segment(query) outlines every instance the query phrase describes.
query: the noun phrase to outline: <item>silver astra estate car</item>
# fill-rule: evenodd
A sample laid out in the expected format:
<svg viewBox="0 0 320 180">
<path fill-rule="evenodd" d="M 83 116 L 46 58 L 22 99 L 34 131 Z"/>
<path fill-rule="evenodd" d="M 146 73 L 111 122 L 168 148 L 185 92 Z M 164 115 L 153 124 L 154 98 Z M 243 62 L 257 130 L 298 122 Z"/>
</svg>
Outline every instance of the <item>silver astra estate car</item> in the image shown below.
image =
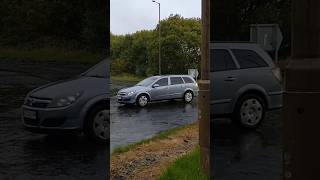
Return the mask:
<svg viewBox="0 0 320 180">
<path fill-rule="evenodd" d="M 140 82 L 132 87 L 120 90 L 117 95 L 118 101 L 121 104 L 135 104 L 140 107 L 144 107 L 148 105 L 148 103 L 152 101 L 156 101 L 176 99 L 183 99 L 187 103 L 191 103 L 194 97 L 198 96 L 198 86 L 195 80 L 191 76 L 185 75 L 167 75 L 165 76 L 156 76 L 150 77 Z"/>
<path fill-rule="evenodd" d="M 81 75 L 72 79 L 52 83 L 36 89 L 32 91 L 28 94 L 22 107 L 22 117 L 23 123 L 26 129 L 37 133 L 43 133 L 47 134 L 65 132 L 83 132 L 92 139 L 105 142 L 109 136 L 109 93 L 108 84 L 109 80 L 108 73 L 108 64 L 106 59 L 102 61 Z"/>
<path fill-rule="evenodd" d="M 264 118 L 266 111 L 283 107 L 282 106 L 282 97 L 283 91 L 281 81 L 281 74 L 280 69 L 276 67 L 269 55 L 256 44 L 244 43 L 215 43 L 210 45 L 211 51 L 211 97 L 211 113 L 216 117 L 223 117 L 227 115 L 231 115 L 232 119 L 236 121 L 240 126 L 247 128 L 254 128 L 258 126 Z"/>
</svg>

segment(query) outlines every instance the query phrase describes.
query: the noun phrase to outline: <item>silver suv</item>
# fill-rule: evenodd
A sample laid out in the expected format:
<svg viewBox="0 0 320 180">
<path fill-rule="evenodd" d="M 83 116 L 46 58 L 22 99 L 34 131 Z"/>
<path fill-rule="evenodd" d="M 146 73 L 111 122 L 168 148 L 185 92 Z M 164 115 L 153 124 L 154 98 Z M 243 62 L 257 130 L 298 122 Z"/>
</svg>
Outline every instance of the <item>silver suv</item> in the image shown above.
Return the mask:
<svg viewBox="0 0 320 180">
<path fill-rule="evenodd" d="M 108 83 L 109 79 L 108 72 L 107 60 L 104 60 L 84 73 L 74 78 L 49 84 L 36 89 L 32 91 L 28 94 L 22 107 L 22 118 L 23 124 L 27 130 L 34 132 L 48 134 L 66 132 L 83 132 L 91 138 L 100 141 L 105 142 L 109 136 L 109 94 Z"/>
<path fill-rule="evenodd" d="M 210 77 L 212 82 L 211 85 L 211 113 L 216 117 L 223 117 L 231 115 L 231 116 L 240 126 L 247 128 L 255 128 L 261 123 L 267 110 L 277 109 L 282 107 L 282 96 L 283 92 L 281 82 L 281 74 L 280 69 L 276 67 L 269 55 L 256 44 L 244 43 L 215 43 L 210 45 L 211 53 L 211 70 Z"/>
<path fill-rule="evenodd" d="M 135 104 L 141 107 L 147 106 L 149 102 L 154 101 L 168 100 L 175 99 L 183 99 L 186 103 L 190 103 L 194 98 L 194 97 L 198 96 L 198 86 L 195 80 L 191 76 L 183 75 L 167 75 L 165 76 L 156 76 L 150 77 L 140 82 L 136 85 L 132 87 L 120 90 L 117 95 L 118 101 L 121 104 Z"/>
</svg>

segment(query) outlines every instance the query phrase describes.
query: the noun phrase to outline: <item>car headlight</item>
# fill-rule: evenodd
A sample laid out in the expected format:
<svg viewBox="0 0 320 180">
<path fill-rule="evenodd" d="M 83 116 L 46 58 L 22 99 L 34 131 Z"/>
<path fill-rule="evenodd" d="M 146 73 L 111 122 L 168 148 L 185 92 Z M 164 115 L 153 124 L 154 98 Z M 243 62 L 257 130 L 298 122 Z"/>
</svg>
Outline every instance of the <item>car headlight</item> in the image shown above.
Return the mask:
<svg viewBox="0 0 320 180">
<path fill-rule="evenodd" d="M 77 101 L 80 97 L 82 94 L 82 92 L 79 92 L 72 95 L 69 95 L 56 98 L 50 103 L 48 107 L 51 108 L 65 107 L 70 105 Z"/>
<path fill-rule="evenodd" d="M 127 92 L 127 96 L 131 96 L 136 93 L 133 91 L 128 93 Z"/>
</svg>

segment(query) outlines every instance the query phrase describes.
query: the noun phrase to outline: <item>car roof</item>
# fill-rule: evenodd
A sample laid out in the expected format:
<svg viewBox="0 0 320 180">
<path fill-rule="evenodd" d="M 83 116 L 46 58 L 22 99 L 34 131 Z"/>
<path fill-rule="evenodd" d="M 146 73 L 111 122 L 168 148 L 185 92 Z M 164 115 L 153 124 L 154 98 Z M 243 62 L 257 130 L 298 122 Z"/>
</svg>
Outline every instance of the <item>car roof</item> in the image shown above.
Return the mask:
<svg viewBox="0 0 320 180">
<path fill-rule="evenodd" d="M 153 76 L 156 77 L 160 78 L 165 77 L 193 77 L 189 75 L 162 75 L 160 76 Z"/>
<path fill-rule="evenodd" d="M 272 59 L 266 51 L 262 49 L 260 45 L 256 43 L 246 42 L 211 42 L 210 45 L 210 49 L 220 49 L 218 48 L 225 49 L 237 49 L 252 50 L 256 52 L 261 56 L 262 56 L 265 61 L 269 66 L 270 67 L 275 67 L 275 65 Z"/>
</svg>

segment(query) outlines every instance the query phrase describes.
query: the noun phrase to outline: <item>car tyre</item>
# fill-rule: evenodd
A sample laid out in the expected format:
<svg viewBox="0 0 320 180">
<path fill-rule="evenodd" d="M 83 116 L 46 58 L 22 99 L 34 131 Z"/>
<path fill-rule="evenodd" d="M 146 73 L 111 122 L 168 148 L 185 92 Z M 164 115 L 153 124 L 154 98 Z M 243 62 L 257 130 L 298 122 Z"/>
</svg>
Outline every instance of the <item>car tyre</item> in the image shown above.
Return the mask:
<svg viewBox="0 0 320 180">
<path fill-rule="evenodd" d="M 266 109 L 265 101 L 260 96 L 253 94 L 248 94 L 250 95 L 246 95 L 241 98 L 240 99 L 236 105 L 233 117 L 237 124 L 243 128 L 250 129 L 254 129 L 258 127 L 262 122 L 264 120 Z"/>
<path fill-rule="evenodd" d="M 85 135 L 97 142 L 106 142 L 110 135 L 110 120 L 109 109 L 110 108 L 105 105 L 97 105 L 89 112 L 85 122 L 84 129 L 84 131 Z"/>
<path fill-rule="evenodd" d="M 148 95 L 144 94 L 142 94 L 138 96 L 136 100 L 136 102 L 137 106 L 142 107 L 146 107 L 147 106 L 149 102 L 149 98 Z"/>
<path fill-rule="evenodd" d="M 192 92 L 193 91 L 186 91 L 184 94 L 183 99 L 185 103 L 191 103 L 193 100 L 194 96 Z"/>
</svg>

